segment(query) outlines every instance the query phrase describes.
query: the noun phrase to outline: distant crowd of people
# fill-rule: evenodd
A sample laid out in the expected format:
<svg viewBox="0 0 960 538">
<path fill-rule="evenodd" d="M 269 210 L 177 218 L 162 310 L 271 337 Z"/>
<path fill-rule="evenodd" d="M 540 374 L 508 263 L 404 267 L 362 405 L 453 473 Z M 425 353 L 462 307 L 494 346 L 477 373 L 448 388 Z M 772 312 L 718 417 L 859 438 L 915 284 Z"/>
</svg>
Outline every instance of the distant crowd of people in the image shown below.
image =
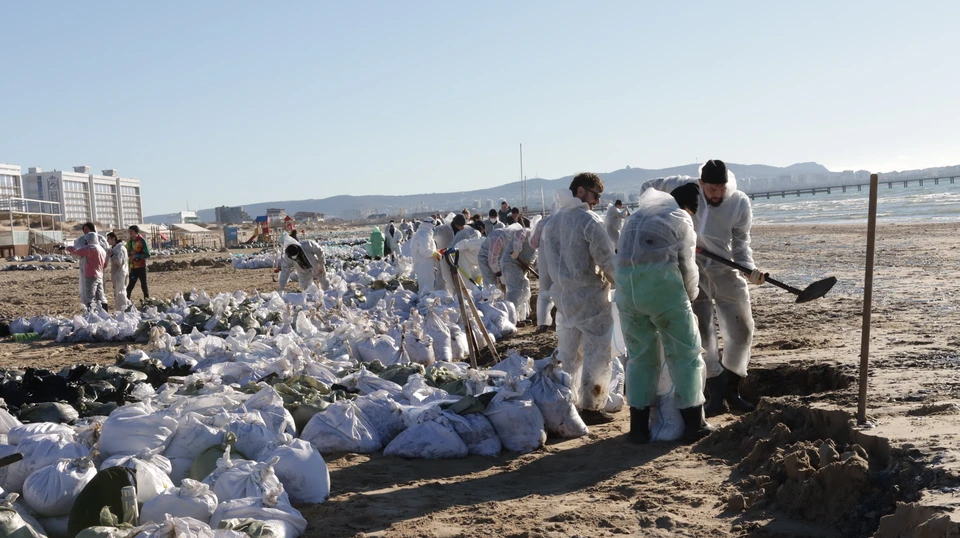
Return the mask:
<svg viewBox="0 0 960 538">
<path fill-rule="evenodd" d="M 134 225 L 128 228 L 128 239 L 125 244 L 113 231 L 104 236 L 98 233 L 93 222 L 86 222 L 81 227 L 83 234 L 70 246 L 65 247 L 65 250 L 79 259 L 80 283 L 80 299 L 83 306 L 92 307 L 98 305 L 105 309 L 109 308 L 104 279 L 108 266 L 115 310 L 126 310 L 131 304 L 131 294 L 139 281 L 144 298 L 149 297 L 147 281 L 147 261 L 150 256 L 149 244 L 143 237 L 138 226 Z"/>
</svg>

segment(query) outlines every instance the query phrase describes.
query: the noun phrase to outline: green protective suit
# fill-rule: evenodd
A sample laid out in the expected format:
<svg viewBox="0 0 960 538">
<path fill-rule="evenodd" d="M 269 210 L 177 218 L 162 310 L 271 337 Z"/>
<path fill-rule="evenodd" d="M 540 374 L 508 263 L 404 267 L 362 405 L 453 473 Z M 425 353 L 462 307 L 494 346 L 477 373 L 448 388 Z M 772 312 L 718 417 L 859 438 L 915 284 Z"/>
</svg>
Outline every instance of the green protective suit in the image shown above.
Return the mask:
<svg viewBox="0 0 960 538">
<path fill-rule="evenodd" d="M 626 394 L 628 405 L 640 409 L 656 404 L 658 383 L 662 366 L 660 348 L 662 344 L 670 375 L 674 383 L 677 408 L 682 409 L 703 404 L 703 388 L 704 362 L 701 356 L 701 342 L 698 327 L 679 270 L 661 267 L 650 268 L 638 267 L 618 269 L 615 276 L 618 286 L 615 295 L 628 356 L 626 367 Z"/>
<path fill-rule="evenodd" d="M 384 237 L 379 227 L 374 227 L 369 239 L 369 244 L 366 246 L 367 252 L 370 256 L 376 258 L 383 257 L 384 253 Z"/>
<path fill-rule="evenodd" d="M 681 409 L 704 404 L 703 388 L 705 365 L 701 355 L 701 337 L 691 303 L 698 295 L 698 272 L 695 260 L 696 239 L 692 220 L 671 195 L 650 189 L 641 196 L 637 211 L 627 219 L 620 236 L 615 260 L 616 300 L 628 356 L 626 368 L 627 403 L 633 408 L 644 408 L 655 404 L 662 365 L 660 346 L 675 388 L 676 406 Z"/>
</svg>

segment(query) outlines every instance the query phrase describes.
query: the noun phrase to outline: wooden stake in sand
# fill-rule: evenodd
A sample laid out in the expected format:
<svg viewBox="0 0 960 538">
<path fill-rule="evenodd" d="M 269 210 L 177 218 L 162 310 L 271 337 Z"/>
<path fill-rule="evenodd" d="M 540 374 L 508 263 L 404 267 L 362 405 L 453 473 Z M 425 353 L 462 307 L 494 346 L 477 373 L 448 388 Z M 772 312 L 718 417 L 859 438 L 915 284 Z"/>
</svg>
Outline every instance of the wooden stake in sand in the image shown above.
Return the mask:
<svg viewBox="0 0 960 538">
<path fill-rule="evenodd" d="M 860 372 L 858 410 L 857 418 L 858 424 L 866 424 L 866 405 L 868 373 L 869 344 L 871 321 L 872 299 L 872 287 L 874 263 L 878 185 L 878 174 L 872 174 L 870 178 L 870 188 L 868 218 L 866 261 L 862 323 L 862 335 L 860 361 Z"/>
</svg>

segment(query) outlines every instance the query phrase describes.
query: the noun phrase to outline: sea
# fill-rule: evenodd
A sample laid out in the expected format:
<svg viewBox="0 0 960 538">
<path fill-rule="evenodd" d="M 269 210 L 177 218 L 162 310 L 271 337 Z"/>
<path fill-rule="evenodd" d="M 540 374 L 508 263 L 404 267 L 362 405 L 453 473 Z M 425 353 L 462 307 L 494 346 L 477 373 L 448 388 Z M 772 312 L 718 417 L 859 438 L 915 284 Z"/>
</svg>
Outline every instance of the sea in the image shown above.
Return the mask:
<svg viewBox="0 0 960 538">
<path fill-rule="evenodd" d="M 752 200 L 753 224 L 787 224 L 796 223 L 813 224 L 853 224 L 866 223 L 868 215 L 869 187 L 864 186 L 862 192 L 848 186 L 846 194 L 837 187 L 829 194 L 823 193 L 779 196 L 761 197 Z M 915 181 L 906 186 L 894 181 L 892 188 L 881 179 L 878 194 L 877 221 L 888 223 L 928 223 L 960 221 L 960 178 L 952 185 L 948 179 L 941 179 L 939 186 L 930 181 L 921 186 Z"/>
</svg>

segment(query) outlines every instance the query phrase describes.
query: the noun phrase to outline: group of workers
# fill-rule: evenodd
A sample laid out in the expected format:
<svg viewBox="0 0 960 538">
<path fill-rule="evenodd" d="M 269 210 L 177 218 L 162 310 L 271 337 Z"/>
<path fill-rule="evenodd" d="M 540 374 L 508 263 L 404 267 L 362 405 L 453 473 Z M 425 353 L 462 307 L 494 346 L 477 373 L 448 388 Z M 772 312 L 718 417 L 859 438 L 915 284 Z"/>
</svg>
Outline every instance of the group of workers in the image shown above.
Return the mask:
<svg viewBox="0 0 960 538">
<path fill-rule="evenodd" d="M 139 227 L 135 225 L 128 227 L 128 240 L 125 245 L 113 231 L 104 236 L 98 233 L 94 223 L 88 222 L 80 226 L 83 233 L 73 244 L 64 249 L 79 259 L 81 304 L 87 307 L 98 305 L 105 309 L 109 308 L 104 281 L 105 271 L 109 267 L 115 310 L 125 310 L 132 304 L 130 300 L 131 294 L 137 283 L 140 283 L 144 298 L 149 297 L 147 282 L 147 260 L 150 256 L 149 245 L 140 233 Z"/>
<path fill-rule="evenodd" d="M 630 439 L 641 444 L 650 441 L 650 409 L 657 401 L 657 387 L 662 369 L 661 350 L 675 388 L 675 401 L 684 422 L 683 440 L 693 442 L 714 430 L 704 419 L 727 410 L 750 411 L 754 407 L 739 396 L 740 384 L 746 375 L 754 327 L 747 284 L 763 285 L 765 276 L 754 264 L 750 242 L 752 215 L 749 198 L 736 188 L 735 177 L 721 160 L 710 160 L 701 169 L 699 178 L 677 176 L 648 181 L 643 185 L 637 209 L 625 218 L 620 207 L 603 223 L 591 209 L 599 203 L 604 184 L 596 174 L 578 174 L 560 200 L 560 208 L 546 223 L 539 243 L 545 271 L 541 269 L 541 297 L 545 290 L 543 272 L 550 273 L 546 293 L 557 305 L 558 355 L 565 370 L 573 376 L 581 415 L 587 423 L 599 423 L 613 419 L 601 410 L 606 396 L 605 373 L 609 371 L 613 323 L 610 298 L 612 288 L 627 350 L 626 394 L 631 416 Z M 748 275 L 696 255 L 698 247 L 734 261 L 752 270 Z M 721 359 L 715 322 L 725 342 Z"/>
<path fill-rule="evenodd" d="M 459 285 L 453 271 L 482 289 L 499 288 L 516 307 L 521 324 L 531 316 L 529 273 L 537 274 L 541 285 L 536 308 L 537 333 L 547 331 L 553 323 L 552 312 L 556 307 L 557 357 L 570 377 L 578 412 L 588 425 L 613 420 L 604 410 L 612 367 L 614 318 L 611 302 L 615 300 L 626 350 L 626 395 L 631 414 L 630 439 L 641 444 L 650 441 L 650 408 L 657 403 L 657 387 L 664 361 L 674 384 L 676 404 L 684 421 L 683 440 L 693 442 L 715 430 L 705 419 L 729 410 L 747 412 L 754 406 L 740 397 L 740 386 L 747 372 L 754 328 L 748 284 L 762 285 L 766 275 L 754 265 L 750 243 L 752 212 L 749 198 L 737 189 L 735 176 L 721 160 L 710 160 L 701 167 L 699 178 L 680 176 L 650 180 L 643 184 L 637 208 L 631 214 L 619 199 L 609 207 L 603 220 L 594 212 L 605 186 L 597 174 L 581 173 L 559 195 L 552 215 L 528 219 L 505 201 L 484 218 L 465 209 L 461 214 L 435 215 L 420 222 L 388 223 L 385 234 L 376 228 L 371 240 L 374 255 L 396 257 L 407 240 L 421 296 L 443 289 L 454 295 Z M 297 272 L 302 286 L 319 278 L 322 289 L 327 285 L 321 246 L 312 241 L 291 241 L 285 246 L 280 282 L 282 291 L 292 270 Z M 698 247 L 752 270 L 748 275 L 697 254 Z M 722 358 L 719 350 L 717 325 L 724 344 Z M 458 263 L 448 263 L 445 254 Z"/>
</svg>

